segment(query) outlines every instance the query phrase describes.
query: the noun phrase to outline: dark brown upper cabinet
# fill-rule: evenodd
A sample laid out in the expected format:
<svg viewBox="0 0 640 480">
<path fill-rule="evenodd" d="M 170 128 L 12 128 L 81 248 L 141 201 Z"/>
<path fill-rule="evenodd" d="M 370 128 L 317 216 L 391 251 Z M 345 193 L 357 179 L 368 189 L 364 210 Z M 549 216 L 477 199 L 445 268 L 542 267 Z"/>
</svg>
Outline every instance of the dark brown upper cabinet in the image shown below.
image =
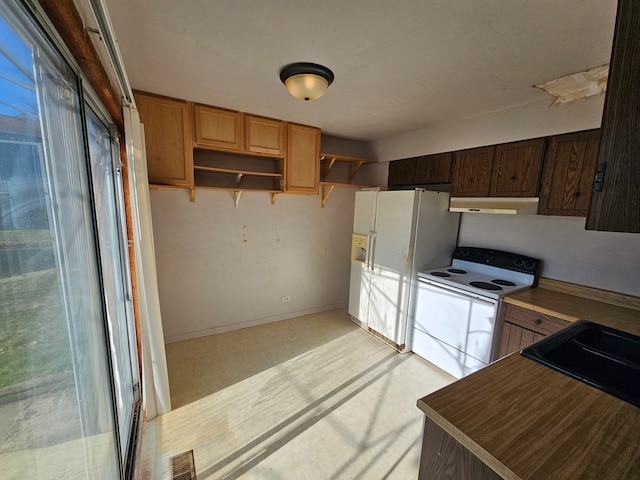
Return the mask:
<svg viewBox="0 0 640 480">
<path fill-rule="evenodd" d="M 412 158 L 410 159 L 406 159 L 393 161 L 389 164 L 388 185 L 410 185 L 415 184 L 416 170 L 416 159 Z"/>
<path fill-rule="evenodd" d="M 425 184 L 448 183 L 451 181 L 452 152 L 422 156 L 416 159 L 416 163 L 415 184 Z"/>
<path fill-rule="evenodd" d="M 456 152 L 453 170 L 452 181 L 452 195 L 456 196 L 479 197 L 488 196 L 491 186 L 492 172 L 495 149 L 494 145 L 488 147 L 476 148 Z"/>
<path fill-rule="evenodd" d="M 390 162 L 389 167 L 388 186 L 421 185 L 448 183 L 451 181 L 451 172 L 453 153 L 447 152 L 400 160 Z"/>
<path fill-rule="evenodd" d="M 549 144 L 544 164 L 538 210 L 538 214 L 547 215 L 587 216 L 591 197 L 591 192 L 598 154 L 600 130 L 593 130 L 550 137 Z"/>
<path fill-rule="evenodd" d="M 616 24 L 602 124 L 598 168 L 606 164 L 604 174 L 598 171 L 598 179 L 602 178 L 600 191 L 596 188 L 593 194 L 586 224 L 586 229 L 595 230 L 640 233 L 640 89 L 638 83 L 640 76 L 640 2 L 636 0 L 619 0 Z"/>
<path fill-rule="evenodd" d="M 503 144 L 496 146 L 491 186 L 489 196 L 494 197 L 534 197 L 538 195 L 545 145 L 545 138 Z"/>
</svg>

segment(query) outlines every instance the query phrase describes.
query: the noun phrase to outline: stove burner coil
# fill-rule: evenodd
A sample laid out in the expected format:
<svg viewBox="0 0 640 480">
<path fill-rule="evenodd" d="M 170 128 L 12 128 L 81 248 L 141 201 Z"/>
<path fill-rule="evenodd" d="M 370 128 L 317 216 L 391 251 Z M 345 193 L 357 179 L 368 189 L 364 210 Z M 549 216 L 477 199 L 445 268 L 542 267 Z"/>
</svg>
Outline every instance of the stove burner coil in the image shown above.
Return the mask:
<svg viewBox="0 0 640 480">
<path fill-rule="evenodd" d="M 446 271 L 455 274 L 467 274 L 467 271 L 460 269 L 452 268 L 450 268 Z"/>
<path fill-rule="evenodd" d="M 491 281 L 494 284 L 502 286 L 512 287 L 516 286 L 516 284 L 510 281 L 501 279 L 495 279 Z"/>
<path fill-rule="evenodd" d="M 502 287 L 499 286 L 494 284 L 480 281 L 474 281 L 469 283 L 469 285 L 479 288 L 487 290 L 496 291 L 502 290 Z"/>
<path fill-rule="evenodd" d="M 435 271 L 437 272 L 430 272 L 430 276 L 431 275 L 438 277 L 450 277 L 450 276 L 448 273 L 444 272 Z"/>
</svg>

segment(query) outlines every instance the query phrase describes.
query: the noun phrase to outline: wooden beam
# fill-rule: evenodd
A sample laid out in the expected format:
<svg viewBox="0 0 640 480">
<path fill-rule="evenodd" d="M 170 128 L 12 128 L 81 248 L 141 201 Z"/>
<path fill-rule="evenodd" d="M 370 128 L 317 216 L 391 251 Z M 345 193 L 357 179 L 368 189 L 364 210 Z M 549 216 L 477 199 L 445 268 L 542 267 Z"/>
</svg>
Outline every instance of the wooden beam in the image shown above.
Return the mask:
<svg viewBox="0 0 640 480">
<path fill-rule="evenodd" d="M 57 31 L 109 113 L 121 134 L 124 132 L 124 125 L 120 95 L 115 92 L 93 44 L 78 12 L 72 0 L 38 0 L 40 4 Z"/>
<path fill-rule="evenodd" d="M 131 205 L 131 193 L 129 189 L 129 170 L 127 156 L 126 142 L 122 141 L 119 143 L 122 166 L 122 175 L 124 198 L 124 203 L 127 232 L 127 246 L 130 271 L 130 277 L 132 288 L 132 297 L 135 328 L 137 351 L 139 380 L 142 380 L 142 357 L 140 316 L 139 293 L 135 256 L 134 243 L 134 233 L 132 212 Z"/>
</svg>

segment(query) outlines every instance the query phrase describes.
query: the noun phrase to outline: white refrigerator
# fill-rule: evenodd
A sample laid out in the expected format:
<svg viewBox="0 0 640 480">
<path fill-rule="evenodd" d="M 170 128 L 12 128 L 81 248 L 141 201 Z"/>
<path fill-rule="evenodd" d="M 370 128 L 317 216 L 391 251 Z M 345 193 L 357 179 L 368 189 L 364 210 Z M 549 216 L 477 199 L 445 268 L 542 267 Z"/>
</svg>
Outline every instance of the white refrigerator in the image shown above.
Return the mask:
<svg viewBox="0 0 640 480">
<path fill-rule="evenodd" d="M 352 244 L 349 313 L 353 321 L 401 352 L 411 351 L 411 347 L 418 271 L 449 265 L 457 242 L 460 213 L 448 212 L 449 202 L 449 193 L 418 189 L 401 191 L 356 191 Z"/>
</svg>

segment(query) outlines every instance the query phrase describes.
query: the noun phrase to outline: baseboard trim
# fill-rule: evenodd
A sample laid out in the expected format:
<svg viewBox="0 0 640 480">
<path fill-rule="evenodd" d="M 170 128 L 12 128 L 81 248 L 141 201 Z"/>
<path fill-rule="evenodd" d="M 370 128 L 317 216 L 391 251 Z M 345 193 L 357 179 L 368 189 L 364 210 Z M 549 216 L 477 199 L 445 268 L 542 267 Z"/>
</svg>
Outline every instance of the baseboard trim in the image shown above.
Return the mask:
<svg viewBox="0 0 640 480">
<path fill-rule="evenodd" d="M 330 305 L 297 311 L 279 315 L 266 317 L 232 324 L 223 325 L 203 330 L 188 332 L 182 334 L 170 335 L 164 337 L 165 344 L 174 343 L 195 338 L 217 334 L 244 328 L 266 324 L 301 316 L 348 307 L 346 304 L 340 304 L 338 305 Z"/>
</svg>

